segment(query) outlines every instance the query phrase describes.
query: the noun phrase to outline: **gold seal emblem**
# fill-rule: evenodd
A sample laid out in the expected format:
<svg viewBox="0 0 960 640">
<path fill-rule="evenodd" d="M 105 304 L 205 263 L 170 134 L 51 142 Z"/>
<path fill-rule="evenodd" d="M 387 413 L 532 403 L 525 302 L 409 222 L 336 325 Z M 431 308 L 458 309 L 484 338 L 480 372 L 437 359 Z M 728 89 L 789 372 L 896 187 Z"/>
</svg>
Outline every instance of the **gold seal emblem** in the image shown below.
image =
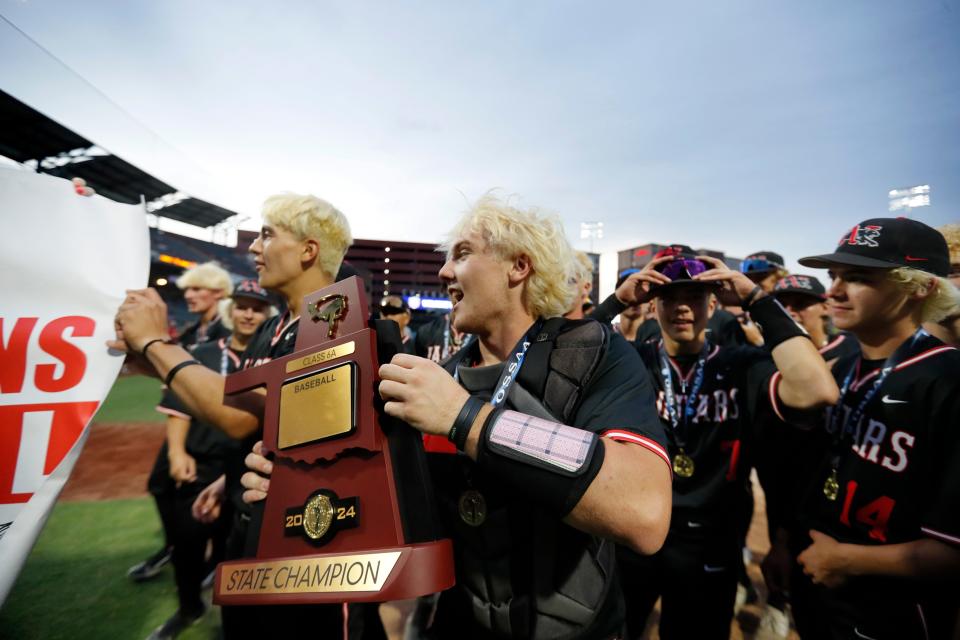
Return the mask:
<svg viewBox="0 0 960 640">
<path fill-rule="evenodd" d="M 834 468 L 824 483 L 823 488 L 823 492 L 828 501 L 836 501 L 839 493 L 839 484 L 837 474 L 837 470 Z"/>
<path fill-rule="evenodd" d="M 672 467 L 675 474 L 680 477 L 685 478 L 690 478 L 694 473 L 695 466 L 693 459 L 682 450 L 674 456 Z"/>
<path fill-rule="evenodd" d="M 328 532 L 333 521 L 334 512 L 334 508 L 330 498 L 325 495 L 319 494 L 310 499 L 304 507 L 303 518 L 303 528 L 308 537 L 315 540 L 321 538 Z"/>
<path fill-rule="evenodd" d="M 468 489 L 461 494 L 458 504 L 459 514 L 462 520 L 467 524 L 474 527 L 480 526 L 485 521 L 487 514 L 487 507 L 485 499 L 481 493 L 473 489 Z"/>
</svg>

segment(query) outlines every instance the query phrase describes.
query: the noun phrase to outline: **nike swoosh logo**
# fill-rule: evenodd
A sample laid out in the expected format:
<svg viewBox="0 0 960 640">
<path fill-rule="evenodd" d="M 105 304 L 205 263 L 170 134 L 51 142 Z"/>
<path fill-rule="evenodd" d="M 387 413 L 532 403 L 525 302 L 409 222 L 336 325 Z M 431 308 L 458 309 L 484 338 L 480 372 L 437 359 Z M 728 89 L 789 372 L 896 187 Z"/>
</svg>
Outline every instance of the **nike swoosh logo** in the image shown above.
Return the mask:
<svg viewBox="0 0 960 640">
<path fill-rule="evenodd" d="M 910 262 L 917 261 L 928 261 L 928 258 L 914 257 L 908 255 L 904 258 L 908 261 L 912 261 Z"/>
<path fill-rule="evenodd" d="M 703 526 L 701 523 L 696 522 L 692 521 L 688 521 L 688 524 L 687 522 L 689 528 L 699 528 Z"/>
<path fill-rule="evenodd" d="M 726 566 L 713 566 L 705 564 L 703 568 L 705 572 L 712 573 L 721 572 L 726 570 Z"/>
<path fill-rule="evenodd" d="M 883 395 L 882 402 L 886 404 L 904 404 L 910 401 L 899 400 L 890 398 L 889 395 Z"/>
</svg>

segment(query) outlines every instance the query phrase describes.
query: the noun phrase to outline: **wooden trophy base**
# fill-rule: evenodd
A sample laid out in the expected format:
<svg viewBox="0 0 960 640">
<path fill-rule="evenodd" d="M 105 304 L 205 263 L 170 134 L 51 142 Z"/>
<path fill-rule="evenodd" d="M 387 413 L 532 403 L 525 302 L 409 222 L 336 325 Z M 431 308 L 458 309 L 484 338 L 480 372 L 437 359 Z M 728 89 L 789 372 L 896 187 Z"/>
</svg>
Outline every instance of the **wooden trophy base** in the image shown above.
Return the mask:
<svg viewBox="0 0 960 640">
<path fill-rule="evenodd" d="M 229 561 L 217 565 L 213 602 L 220 605 L 308 604 L 350 602 L 380 602 L 412 598 L 442 591 L 452 587 L 455 582 L 451 543 L 448 538 L 438 541 L 390 548 L 370 549 L 354 553 L 332 553 L 263 560 L 254 559 Z"/>
</svg>

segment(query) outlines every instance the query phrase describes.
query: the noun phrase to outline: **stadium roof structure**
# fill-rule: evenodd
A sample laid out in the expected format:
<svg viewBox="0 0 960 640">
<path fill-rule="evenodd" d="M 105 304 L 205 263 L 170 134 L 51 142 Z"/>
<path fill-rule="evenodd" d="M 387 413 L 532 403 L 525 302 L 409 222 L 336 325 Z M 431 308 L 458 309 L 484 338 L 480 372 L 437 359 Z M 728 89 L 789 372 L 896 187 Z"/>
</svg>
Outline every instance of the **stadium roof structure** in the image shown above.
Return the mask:
<svg viewBox="0 0 960 640">
<path fill-rule="evenodd" d="M 148 210 L 157 215 L 202 227 L 213 226 L 235 215 L 234 212 L 186 194 L 124 160 L 98 147 L 90 141 L 0 89 L 0 154 L 31 167 L 37 171 L 66 178 L 81 177 L 99 194 L 119 202 L 135 204 L 144 199 L 148 202 Z"/>
</svg>

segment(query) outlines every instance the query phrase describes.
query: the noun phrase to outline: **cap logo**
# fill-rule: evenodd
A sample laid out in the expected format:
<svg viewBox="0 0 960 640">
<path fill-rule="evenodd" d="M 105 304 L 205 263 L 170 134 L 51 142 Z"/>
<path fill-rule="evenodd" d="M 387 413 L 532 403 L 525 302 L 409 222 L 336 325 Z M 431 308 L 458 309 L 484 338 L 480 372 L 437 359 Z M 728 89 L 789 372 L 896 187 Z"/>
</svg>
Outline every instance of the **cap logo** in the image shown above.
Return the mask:
<svg viewBox="0 0 960 640">
<path fill-rule="evenodd" d="M 851 230 L 851 232 L 842 238 L 840 243 L 841 245 L 845 243 L 852 246 L 857 246 L 878 247 L 879 245 L 877 241 L 881 234 L 882 226 L 878 225 L 868 225 L 864 226 L 858 225 Z"/>
</svg>

